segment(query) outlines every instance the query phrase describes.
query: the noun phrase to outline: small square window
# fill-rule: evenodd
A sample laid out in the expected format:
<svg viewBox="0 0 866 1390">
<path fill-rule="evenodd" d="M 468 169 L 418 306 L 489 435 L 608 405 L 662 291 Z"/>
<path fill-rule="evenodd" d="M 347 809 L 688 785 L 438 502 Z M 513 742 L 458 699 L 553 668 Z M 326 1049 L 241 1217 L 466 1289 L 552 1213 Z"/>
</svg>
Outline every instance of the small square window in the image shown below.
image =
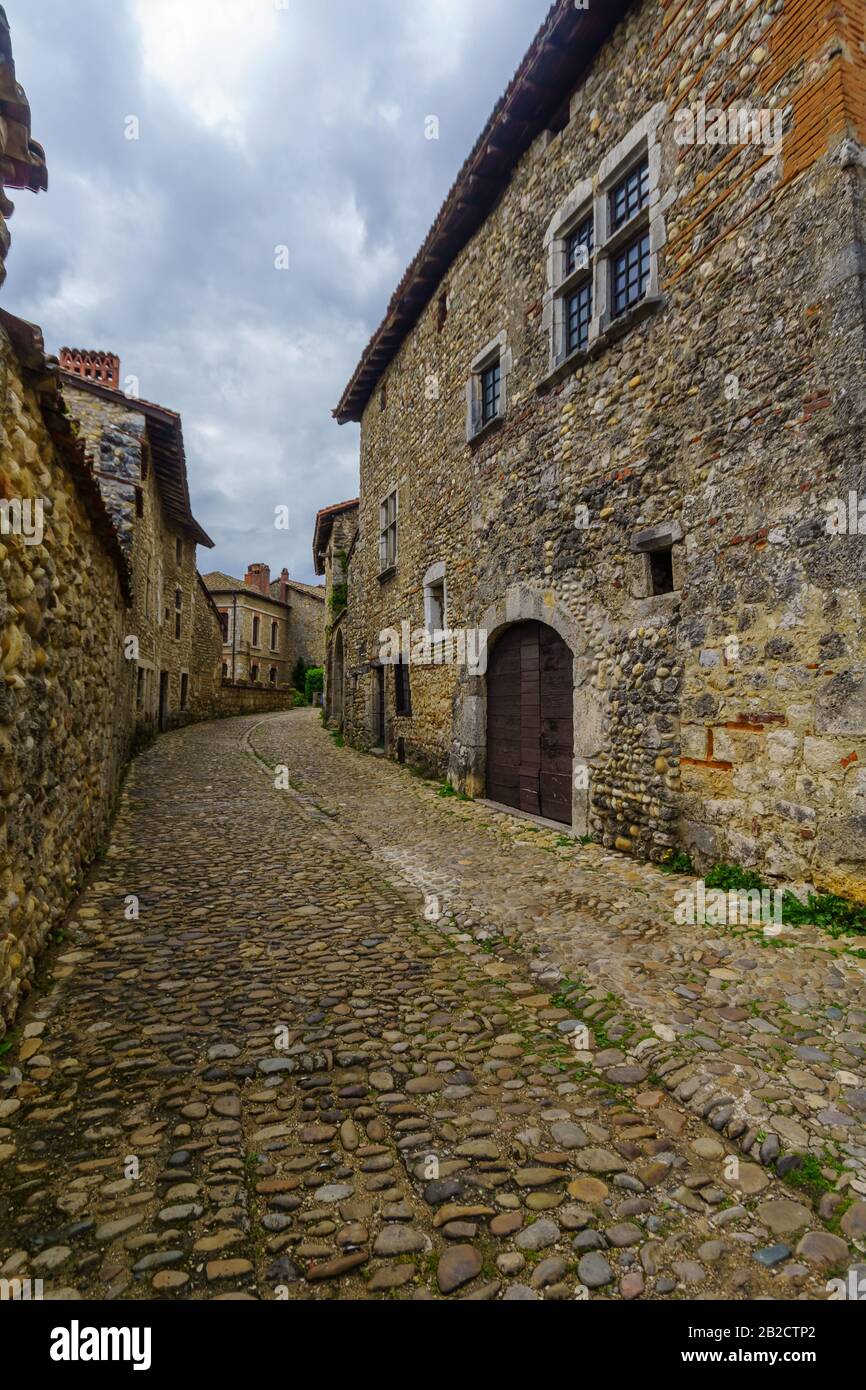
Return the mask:
<svg viewBox="0 0 866 1390">
<path fill-rule="evenodd" d="M 501 391 L 501 364 L 499 360 L 481 372 L 481 415 L 482 425 L 485 425 L 497 417 L 500 411 Z"/>
<path fill-rule="evenodd" d="M 650 236 L 648 231 L 641 234 L 614 256 L 611 265 L 613 318 L 625 312 L 644 297 L 650 277 L 651 263 Z"/>
<path fill-rule="evenodd" d="M 609 216 L 611 232 L 616 231 L 645 206 L 649 198 L 649 163 L 646 157 L 629 171 L 626 175 L 609 193 Z"/>
<path fill-rule="evenodd" d="M 654 596 L 674 592 L 673 557 L 672 547 L 649 552 L 649 558 L 651 592 Z"/>
</svg>

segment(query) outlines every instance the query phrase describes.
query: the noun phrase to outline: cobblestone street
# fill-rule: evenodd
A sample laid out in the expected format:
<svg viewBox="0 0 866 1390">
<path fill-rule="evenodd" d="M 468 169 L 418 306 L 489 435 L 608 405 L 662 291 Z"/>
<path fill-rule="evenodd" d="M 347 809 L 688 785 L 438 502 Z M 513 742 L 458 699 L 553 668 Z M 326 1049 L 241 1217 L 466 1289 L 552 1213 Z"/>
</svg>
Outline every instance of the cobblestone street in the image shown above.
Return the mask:
<svg viewBox="0 0 866 1390">
<path fill-rule="evenodd" d="M 201 725 L 167 735 L 134 763 L 111 841 L 19 1016 L 0 1076 L 0 1277 L 43 1279 L 46 1298 L 679 1298 L 826 1298 L 827 1281 L 863 1259 L 866 1218 L 862 1121 L 866 1104 L 864 960 L 810 928 L 770 945 L 755 931 L 675 926 L 672 895 L 682 880 L 452 797 L 402 768 L 335 745 L 311 710 Z M 588 1046 L 575 1050 L 569 1035 L 585 1023 Z M 288 767 L 291 789 L 274 788 L 279 766 Z"/>
</svg>

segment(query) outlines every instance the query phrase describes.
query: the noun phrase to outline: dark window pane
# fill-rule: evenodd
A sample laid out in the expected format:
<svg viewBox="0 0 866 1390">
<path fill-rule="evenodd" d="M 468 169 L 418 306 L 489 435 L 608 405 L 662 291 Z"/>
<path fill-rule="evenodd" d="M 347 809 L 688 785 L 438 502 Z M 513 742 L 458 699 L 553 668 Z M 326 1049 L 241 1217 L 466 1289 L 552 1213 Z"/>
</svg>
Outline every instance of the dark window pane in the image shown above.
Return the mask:
<svg viewBox="0 0 866 1390">
<path fill-rule="evenodd" d="M 674 591 L 674 584 L 672 554 L 672 549 L 651 552 L 649 557 L 652 589 L 654 595 L 670 593 Z"/>
<path fill-rule="evenodd" d="M 609 193 L 610 220 L 611 230 L 615 231 L 646 205 L 649 195 L 649 173 L 648 160 L 643 158 Z"/>
<path fill-rule="evenodd" d="M 499 362 L 482 373 L 482 423 L 485 424 L 499 415 L 501 386 L 501 368 Z"/>
<path fill-rule="evenodd" d="M 587 345 L 592 314 L 592 283 L 588 279 L 566 301 L 566 352 L 569 354 Z"/>
<path fill-rule="evenodd" d="M 566 276 L 579 268 L 587 269 L 594 246 L 593 233 L 593 219 L 591 215 L 566 239 Z"/>
<path fill-rule="evenodd" d="M 618 316 L 644 297 L 649 279 L 651 261 L 649 232 L 644 232 L 614 257 L 612 264 L 612 287 L 613 317 Z"/>
<path fill-rule="evenodd" d="M 394 667 L 395 675 L 395 711 L 397 715 L 406 716 L 411 715 L 411 702 L 409 665 L 401 663 Z"/>
</svg>

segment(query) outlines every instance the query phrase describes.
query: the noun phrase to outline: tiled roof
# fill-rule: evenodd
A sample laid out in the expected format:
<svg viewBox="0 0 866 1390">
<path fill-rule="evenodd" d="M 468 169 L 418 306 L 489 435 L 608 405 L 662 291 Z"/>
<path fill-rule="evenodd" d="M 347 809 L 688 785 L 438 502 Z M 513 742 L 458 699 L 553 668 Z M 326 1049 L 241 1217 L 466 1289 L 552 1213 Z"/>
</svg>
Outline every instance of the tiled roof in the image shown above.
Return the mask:
<svg viewBox="0 0 866 1390">
<path fill-rule="evenodd" d="M 355 498 L 320 510 L 317 515 L 313 541 L 313 551 L 314 569 L 317 574 L 324 574 L 323 555 L 329 541 L 334 521 L 338 515 L 359 508 L 359 498 Z"/>
<path fill-rule="evenodd" d="M 573 0 L 555 0 L 527 53 L 453 185 L 423 245 L 405 273 L 388 306 L 387 314 L 368 344 L 333 414 L 340 423 L 359 421 L 376 384 L 447 273 L 453 261 L 483 223 L 508 182 L 515 165 L 578 82 L 607 38 L 635 0 L 593 0 L 587 9 L 577 9 Z"/>
<path fill-rule="evenodd" d="M 195 519 L 191 510 L 181 418 L 179 414 L 167 408 L 137 397 L 132 397 L 98 382 L 61 369 L 60 378 L 64 388 L 84 391 L 143 414 L 147 421 L 153 456 L 154 468 L 166 512 L 174 521 L 187 528 L 197 543 L 212 549 L 215 544 Z"/>
<path fill-rule="evenodd" d="M 324 586 L 316 586 L 290 579 L 285 581 L 288 588 L 292 588 L 315 598 L 319 599 L 324 602 L 325 594 Z M 276 588 L 278 592 L 282 580 L 276 580 L 270 586 L 272 592 Z"/>
</svg>

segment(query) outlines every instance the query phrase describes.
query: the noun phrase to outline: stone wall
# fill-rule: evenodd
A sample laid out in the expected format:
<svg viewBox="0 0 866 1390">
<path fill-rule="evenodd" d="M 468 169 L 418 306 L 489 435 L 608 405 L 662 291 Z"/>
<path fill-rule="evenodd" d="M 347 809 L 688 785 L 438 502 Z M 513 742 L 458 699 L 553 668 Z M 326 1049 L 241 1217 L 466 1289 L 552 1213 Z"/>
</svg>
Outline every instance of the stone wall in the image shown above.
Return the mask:
<svg viewBox="0 0 866 1390">
<path fill-rule="evenodd" d="M 311 592 L 299 586 L 289 585 L 288 600 L 292 607 L 291 622 L 292 666 L 301 656 L 308 665 L 323 667 L 325 655 L 325 635 L 328 618 L 324 592 Z"/>
<path fill-rule="evenodd" d="M 81 433 L 98 474 L 99 485 L 132 567 L 133 603 L 128 634 L 138 641 L 136 681 L 133 693 L 135 726 L 141 733 L 151 734 L 158 729 L 161 679 L 167 680 L 163 728 L 187 724 L 193 716 L 190 693 L 196 679 L 193 631 L 198 589 L 195 539 L 167 513 L 154 464 L 147 419 L 132 400 L 116 401 L 76 385 L 73 377 L 63 374 L 63 389 L 71 411 L 80 423 Z"/>
<path fill-rule="evenodd" d="M 214 690 L 208 713 L 209 718 L 224 718 L 250 714 L 263 714 L 288 710 L 295 707 L 294 701 L 295 693 L 293 689 L 273 690 L 263 686 L 239 683 L 221 682 Z"/>
<path fill-rule="evenodd" d="M 38 330 L 0 313 L 0 500 L 41 502 L 43 524 L 26 535 L 7 523 L 0 534 L 0 665 L 0 903 L 0 1036 L 13 1017 L 20 999 L 30 991 L 37 955 L 80 885 L 85 868 L 105 841 L 130 744 L 132 669 L 123 654 L 129 584 L 125 562 L 100 495 L 62 405 L 55 377 L 42 353 Z"/>
<path fill-rule="evenodd" d="M 820 1 L 821 37 L 817 40 L 799 0 L 763 0 L 741 13 L 708 1 L 687 7 L 645 0 L 619 25 L 573 94 L 566 128 L 540 135 L 519 162 L 501 199 L 449 269 L 377 386 L 362 419 L 360 537 L 349 572 L 347 727 L 358 745 L 374 741 L 379 633 L 404 621 L 424 627 L 424 573 L 445 565 L 449 628 L 478 628 L 492 612 L 491 644 L 508 623 L 543 614 L 570 637 L 575 656 L 575 760 L 588 766 L 589 794 L 575 797 L 574 827 L 622 849 L 659 858 L 674 846 L 688 847 L 700 865 L 729 857 L 795 883 L 807 881 L 866 898 L 866 632 L 863 620 L 866 536 L 827 533 L 832 499 L 866 498 L 866 361 L 864 357 L 864 157 L 862 40 L 843 42 L 856 10 Z M 655 188 L 651 230 L 657 292 L 564 364 L 551 357 L 550 231 L 557 212 L 597 193 L 605 169 L 642 124 L 650 129 Z M 386 668 L 386 744 L 475 792 L 484 791 L 485 684 L 465 671 L 411 667 L 412 717 L 395 714 L 393 670 Z M 699 101 L 764 109 L 784 118 L 782 145 L 678 142 L 678 113 Z M 497 341 L 508 373 L 505 417 L 468 444 L 466 393 L 474 359 Z M 654 594 L 647 559 L 635 539 L 654 528 L 673 538 L 674 593 Z M 399 556 L 393 574 L 379 576 L 379 504 L 395 486 L 399 497 Z M 811 93 L 828 85 L 841 93 L 839 103 L 817 102 Z"/>
<path fill-rule="evenodd" d="M 212 716 L 221 687 L 222 635 L 219 613 L 201 577 L 197 576 L 193 602 L 192 662 L 191 681 L 190 712 L 193 719 L 208 718 Z"/>
</svg>

